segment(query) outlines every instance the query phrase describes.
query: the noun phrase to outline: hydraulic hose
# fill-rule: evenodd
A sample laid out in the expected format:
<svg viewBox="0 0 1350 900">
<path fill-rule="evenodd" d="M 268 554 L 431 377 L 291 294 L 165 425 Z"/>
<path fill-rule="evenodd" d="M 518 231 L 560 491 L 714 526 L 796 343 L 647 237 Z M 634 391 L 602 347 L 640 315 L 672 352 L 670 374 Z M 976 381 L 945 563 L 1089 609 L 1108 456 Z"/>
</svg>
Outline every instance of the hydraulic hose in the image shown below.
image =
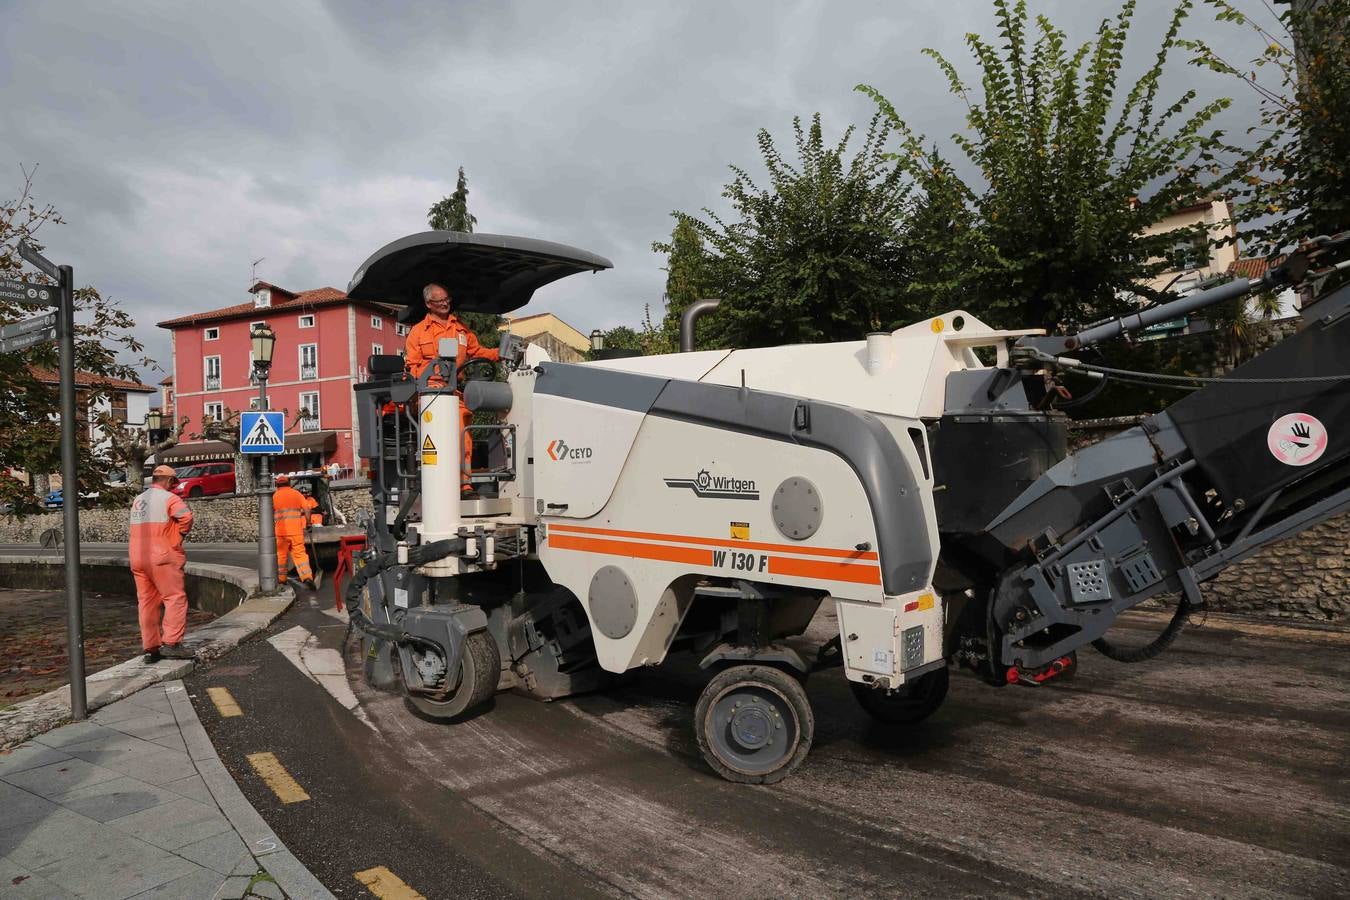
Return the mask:
<svg viewBox="0 0 1350 900">
<path fill-rule="evenodd" d="M 1135 663 L 1152 659 L 1168 648 L 1179 635 L 1192 608 L 1185 594 L 1179 596 L 1177 608 L 1172 619 L 1163 631 L 1152 642 L 1136 648 L 1127 648 L 1113 644 L 1103 637 L 1092 641 L 1092 645 L 1096 650 L 1112 660 L 1123 663 Z"/>
<path fill-rule="evenodd" d="M 375 623 L 365 616 L 362 604 L 362 592 L 368 581 L 391 565 L 397 564 L 397 554 L 393 552 L 377 554 L 354 572 L 346 590 L 344 599 L 349 615 L 350 624 L 364 633 L 377 638 L 397 643 L 405 639 L 402 630 L 394 625 Z M 408 549 L 408 564 L 413 566 L 422 565 L 463 551 L 464 539 L 452 538 Z"/>
</svg>

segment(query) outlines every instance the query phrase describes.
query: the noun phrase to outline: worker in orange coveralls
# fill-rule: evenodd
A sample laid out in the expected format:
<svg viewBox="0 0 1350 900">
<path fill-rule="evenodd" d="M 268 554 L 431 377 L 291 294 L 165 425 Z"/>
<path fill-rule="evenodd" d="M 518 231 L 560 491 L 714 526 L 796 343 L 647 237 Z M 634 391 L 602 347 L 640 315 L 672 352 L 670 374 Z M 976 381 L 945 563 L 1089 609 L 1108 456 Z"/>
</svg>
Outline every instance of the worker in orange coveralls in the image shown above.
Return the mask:
<svg viewBox="0 0 1350 900">
<path fill-rule="evenodd" d="M 457 339 L 460 346 L 458 361 L 461 365 L 469 359 L 484 359 L 499 362 L 499 353 L 497 349 L 482 346 L 474 333 L 450 312 L 451 300 L 449 293 L 442 285 L 432 283 L 425 286 L 423 292 L 424 303 L 428 311 L 427 316 L 410 331 L 406 343 L 406 361 L 410 374 L 415 378 L 420 376 L 426 368 L 438 355 L 439 341 L 443 338 Z M 461 397 L 460 415 L 462 432 L 464 436 L 464 467 L 462 471 L 462 493 L 472 495 L 472 486 L 468 479 L 469 463 L 472 452 L 472 439 L 467 429 L 473 414 L 463 405 Z M 439 386 L 439 379 L 431 379 L 429 386 Z"/>
<path fill-rule="evenodd" d="M 289 564 L 287 560 L 293 560 L 300 580 L 312 589 L 315 585 L 304 541 L 305 528 L 310 508 L 318 504 L 290 486 L 288 475 L 278 474 L 275 480 L 277 487 L 273 495 L 274 518 L 278 568 L 278 583 L 286 584 Z"/>
<path fill-rule="evenodd" d="M 162 658 L 191 659 L 195 653 L 181 645 L 185 630 L 188 605 L 184 585 L 185 554 L 182 547 L 182 537 L 191 530 L 193 515 L 188 505 L 170 490 L 177 479 L 175 470 L 167 465 L 159 465 L 153 470 L 151 486 L 136 497 L 131 506 L 129 556 L 137 592 L 144 661 L 151 664 Z"/>
</svg>

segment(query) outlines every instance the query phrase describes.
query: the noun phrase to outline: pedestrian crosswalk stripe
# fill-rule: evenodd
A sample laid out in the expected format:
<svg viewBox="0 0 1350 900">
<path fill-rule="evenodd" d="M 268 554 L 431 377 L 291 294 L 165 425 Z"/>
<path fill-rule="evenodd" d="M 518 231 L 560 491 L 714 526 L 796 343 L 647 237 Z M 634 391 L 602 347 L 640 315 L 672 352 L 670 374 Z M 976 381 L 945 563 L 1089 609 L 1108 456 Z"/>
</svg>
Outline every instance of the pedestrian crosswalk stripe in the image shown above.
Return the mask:
<svg viewBox="0 0 1350 900">
<path fill-rule="evenodd" d="M 256 772 L 278 797 L 284 805 L 309 800 L 310 796 L 294 779 L 274 754 L 270 752 L 248 754 L 247 759 Z"/>
<path fill-rule="evenodd" d="M 234 717 L 243 715 L 243 711 L 227 688 L 221 687 L 209 687 L 206 691 L 215 705 L 221 717 Z"/>
<path fill-rule="evenodd" d="M 425 900 L 424 896 L 405 883 L 384 866 L 381 866 L 354 873 L 354 877 L 380 900 Z"/>
</svg>

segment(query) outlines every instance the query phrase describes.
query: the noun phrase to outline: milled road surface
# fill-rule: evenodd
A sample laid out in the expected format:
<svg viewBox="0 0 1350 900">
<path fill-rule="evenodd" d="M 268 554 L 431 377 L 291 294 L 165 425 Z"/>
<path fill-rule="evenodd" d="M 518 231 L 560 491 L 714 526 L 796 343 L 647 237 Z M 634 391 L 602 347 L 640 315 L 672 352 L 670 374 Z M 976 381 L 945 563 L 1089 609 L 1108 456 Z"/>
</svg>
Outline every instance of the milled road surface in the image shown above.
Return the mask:
<svg viewBox="0 0 1350 900">
<path fill-rule="evenodd" d="M 1116 896 L 1344 896 L 1350 893 L 1350 702 L 1350 633 L 1212 621 L 1208 627 L 1188 630 L 1169 653 L 1150 663 L 1124 667 L 1087 650 L 1075 680 L 1036 688 L 991 688 L 964 674 L 954 675 L 947 703 L 928 723 L 904 729 L 878 727 L 855 703 L 839 669 L 814 675 L 807 688 L 818 719 L 815 745 L 802 769 L 778 786 L 745 788 L 716 779 L 699 759 L 690 731 L 692 705 L 706 677 L 688 659 L 640 673 L 606 692 L 547 704 L 504 693 L 482 714 L 453 726 L 419 719 L 396 696 L 367 690 L 349 653 L 348 678 L 373 731 L 265 642 L 253 642 L 187 680 L 202 720 L 242 789 L 288 846 L 339 896 L 365 896 L 352 873 L 382 865 L 427 897 L 600 895 L 669 896 L 1015 896 L 1081 893 Z M 283 806 L 253 771 L 246 754 L 273 751 L 312 799 Z M 346 629 L 305 597 L 271 632 L 304 626 L 328 649 L 341 649 Z M 222 719 L 206 696 L 206 686 L 228 686 L 246 715 Z M 1121 631 L 1142 642 L 1162 621 L 1138 615 Z M 823 609 L 811 634 L 826 634 L 834 623 Z"/>
</svg>

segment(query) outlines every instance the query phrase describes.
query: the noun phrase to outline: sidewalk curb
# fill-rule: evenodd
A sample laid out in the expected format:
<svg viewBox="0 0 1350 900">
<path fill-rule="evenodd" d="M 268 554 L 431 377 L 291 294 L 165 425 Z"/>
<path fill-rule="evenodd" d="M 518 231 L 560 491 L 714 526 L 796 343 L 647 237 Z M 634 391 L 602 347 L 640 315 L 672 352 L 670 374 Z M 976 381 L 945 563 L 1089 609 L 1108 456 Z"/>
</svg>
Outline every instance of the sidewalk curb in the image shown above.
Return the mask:
<svg viewBox="0 0 1350 900">
<path fill-rule="evenodd" d="M 185 688 L 179 680 L 165 686 L 165 691 L 190 758 L 215 802 L 261 867 L 268 871 L 289 898 L 330 898 L 334 897 L 300 861 L 290 852 L 249 802 L 221 761 L 197 715 Z"/>
<path fill-rule="evenodd" d="M 184 643 L 196 651 L 198 660 L 217 659 L 243 641 L 266 628 L 294 603 L 294 592 L 288 587 L 281 587 L 275 596 L 250 596 L 257 591 L 257 573 L 237 566 L 189 563 L 186 568 L 190 573 L 231 583 L 245 590 L 249 596 L 233 610 L 190 632 L 184 637 Z M 88 712 L 122 699 L 148 686 L 184 676 L 193 670 L 193 660 L 163 660 L 159 663 L 145 664 L 138 655 L 129 660 L 87 676 L 86 685 Z M 0 711 L 0 750 L 5 750 L 71 721 L 69 684 Z M 64 561 L 59 557 L 7 557 L 6 562 L 60 565 Z M 127 556 L 91 556 L 81 562 L 130 566 Z"/>
</svg>

